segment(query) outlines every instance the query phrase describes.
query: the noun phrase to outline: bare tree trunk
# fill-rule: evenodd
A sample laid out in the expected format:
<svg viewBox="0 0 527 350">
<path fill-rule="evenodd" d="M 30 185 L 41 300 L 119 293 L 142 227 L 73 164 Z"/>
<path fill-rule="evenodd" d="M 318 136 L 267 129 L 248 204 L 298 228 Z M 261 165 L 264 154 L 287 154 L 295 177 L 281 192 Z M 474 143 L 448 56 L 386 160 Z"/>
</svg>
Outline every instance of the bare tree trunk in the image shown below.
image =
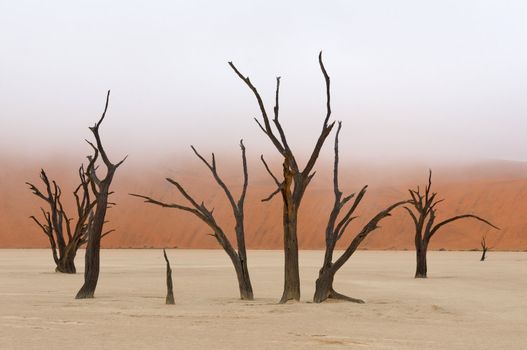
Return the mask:
<svg viewBox="0 0 527 350">
<path fill-rule="evenodd" d="M 93 298 L 97 286 L 100 267 L 100 242 L 89 241 L 86 248 L 85 259 L 85 263 L 84 284 L 76 295 L 76 299 L 80 299 Z"/>
<path fill-rule="evenodd" d="M 237 275 L 238 285 L 239 283 L 240 298 L 243 300 L 254 300 L 253 288 L 251 283 L 247 261 L 247 254 L 245 242 L 244 215 L 243 205 L 244 207 L 244 199 L 239 202 L 238 206 L 241 208 L 236 215 L 235 213 L 237 223 L 235 227 L 237 243 L 238 252 L 237 256 L 235 256 L 238 262 L 234 264 Z M 248 177 L 246 167 L 244 165 L 244 176 L 246 180 Z M 243 160 L 244 164 L 247 161 Z"/>
<path fill-rule="evenodd" d="M 298 191 L 299 187 L 295 186 L 293 190 L 291 188 L 294 181 L 301 181 L 296 180 L 291 169 L 291 162 L 286 159 L 283 165 L 283 172 L 284 180 L 282 186 L 277 185 L 283 198 L 283 230 L 284 234 L 283 238 L 284 242 L 284 288 L 280 303 L 285 303 L 290 300 L 300 301 L 300 281 L 299 272 L 298 249 L 297 226 L 298 210 L 302 197 L 302 193 Z"/>
<path fill-rule="evenodd" d="M 73 260 L 64 258 L 65 259 L 60 260 L 58 265 L 56 267 L 55 271 L 58 272 L 70 274 L 76 274 L 76 268 Z"/>
<path fill-rule="evenodd" d="M 173 292 L 172 271 L 170 265 L 165 249 L 163 249 L 164 258 L 166 262 L 166 279 L 167 289 L 166 304 L 169 305 L 174 305 L 175 303 Z"/>
<path fill-rule="evenodd" d="M 247 261 L 240 258 L 234 265 L 237 276 L 238 283 L 239 287 L 240 298 L 243 300 L 254 300 L 253 291 L 248 269 L 247 265 Z"/>
<path fill-rule="evenodd" d="M 284 207 L 284 264 L 284 288 L 280 303 L 284 303 L 290 300 L 300 300 L 300 282 L 299 271 L 298 252 L 297 229 L 297 210 L 291 203 L 287 203 Z"/>
<path fill-rule="evenodd" d="M 416 267 L 415 278 L 427 278 L 427 247 L 428 243 L 422 242 L 417 246 L 416 247 Z"/>
<path fill-rule="evenodd" d="M 74 261 L 76 256 L 76 249 L 69 249 L 69 245 L 64 252 L 64 254 L 60 259 L 57 265 L 56 270 L 57 272 L 74 274 L 76 273 L 76 269 Z"/>
<path fill-rule="evenodd" d="M 312 301 L 319 304 L 329 298 L 333 290 L 333 282 L 336 271 L 332 271 L 333 263 L 333 254 L 337 239 L 333 239 L 334 224 L 332 224 L 332 219 L 336 219 L 339 214 L 335 212 L 334 215 L 330 215 L 329 224 L 326 230 L 326 248 L 323 265 L 319 271 L 319 275 L 315 284 L 315 293 Z M 340 122 L 339 124 L 339 128 L 337 132 L 337 143 L 338 141 L 338 135 L 340 131 Z"/>
<path fill-rule="evenodd" d="M 85 280 L 84 284 L 76 295 L 76 299 L 93 298 L 97 286 L 100 267 L 100 247 L 102 232 L 107 208 L 108 196 L 103 194 L 108 193 L 108 189 L 101 189 L 100 196 L 98 196 L 96 210 L 94 215 L 93 228 L 90 233 L 88 239 L 85 256 L 85 271 L 84 276 Z"/>
<path fill-rule="evenodd" d="M 334 273 L 331 274 L 330 267 L 323 266 L 319 272 L 319 276 L 316 281 L 315 289 L 315 293 L 313 299 L 314 303 L 320 303 L 324 301 L 330 297 L 333 287 Z"/>
</svg>

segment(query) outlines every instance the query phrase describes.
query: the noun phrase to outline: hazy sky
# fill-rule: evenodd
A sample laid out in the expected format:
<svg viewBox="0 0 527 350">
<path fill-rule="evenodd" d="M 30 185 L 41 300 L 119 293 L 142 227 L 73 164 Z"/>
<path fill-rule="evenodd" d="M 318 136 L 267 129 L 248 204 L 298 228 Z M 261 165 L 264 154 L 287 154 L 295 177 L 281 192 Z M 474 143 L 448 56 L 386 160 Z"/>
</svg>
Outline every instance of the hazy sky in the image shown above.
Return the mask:
<svg viewBox="0 0 527 350">
<path fill-rule="evenodd" d="M 273 153 L 268 141 L 259 131 L 252 118 L 259 115 L 256 102 L 245 85 L 230 70 L 226 61 L 233 60 L 244 74 L 249 75 L 264 97 L 271 113 L 275 75 L 282 76 L 281 118 L 293 145 L 301 152 L 311 148 L 320 129 L 324 113 L 324 85 L 317 61 L 318 50 L 323 50 L 325 63 L 332 80 L 334 118 L 345 122 L 342 136 L 343 148 L 349 157 L 396 158 L 491 158 L 527 160 L 527 1 L 480 0 L 432 1 L 373 1 L 230 1 L 33 1 L 0 1 L 0 145 L 3 151 L 19 152 L 25 155 L 49 152 L 89 152 L 82 140 L 91 136 L 87 127 L 97 120 L 102 110 L 106 89 L 112 90 L 109 114 L 101 130 L 109 152 L 117 158 L 126 153 L 138 157 L 190 152 L 187 146 L 192 143 L 207 151 L 216 148 L 237 152 L 237 141 L 243 137 L 250 151 Z"/>
</svg>

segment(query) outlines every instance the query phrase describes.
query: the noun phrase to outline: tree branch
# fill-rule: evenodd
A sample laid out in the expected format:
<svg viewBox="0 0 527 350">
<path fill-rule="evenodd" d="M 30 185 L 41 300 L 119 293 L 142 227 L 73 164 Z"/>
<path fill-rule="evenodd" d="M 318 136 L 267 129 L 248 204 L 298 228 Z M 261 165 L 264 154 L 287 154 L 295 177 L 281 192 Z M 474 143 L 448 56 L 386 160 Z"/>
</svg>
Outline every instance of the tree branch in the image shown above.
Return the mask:
<svg viewBox="0 0 527 350">
<path fill-rule="evenodd" d="M 264 122 L 266 135 L 269 137 L 276 148 L 285 158 L 286 155 L 284 147 L 276 137 L 273 132 L 271 126 L 264 104 L 262 99 L 259 93 L 255 87 L 251 82 L 249 78 L 241 74 L 241 73 L 232 62 L 228 62 L 229 65 L 240 79 L 245 82 L 245 83 L 253 93 L 257 101 Z M 264 129 L 260 124 L 260 128 L 261 126 L 263 131 Z"/>
<path fill-rule="evenodd" d="M 494 225 L 488 221 L 478 216 L 471 214 L 464 214 L 466 215 L 461 215 L 449 218 L 437 224 L 430 232 L 430 238 L 443 226 L 447 224 L 461 219 L 468 218 L 472 218 L 482 222 L 498 230 L 500 230 L 500 228 Z"/>
<path fill-rule="evenodd" d="M 326 117 L 325 117 L 322 130 L 310 158 L 302 172 L 303 175 L 306 179 L 313 168 L 318 157 L 321 149 L 327 137 L 331 131 L 335 123 L 335 122 L 328 125 L 328 122 L 331 115 L 331 108 L 330 99 L 331 95 L 330 90 L 330 78 L 326 70 L 322 60 L 322 52 L 319 53 L 319 64 L 324 77 L 326 88 Z"/>
<path fill-rule="evenodd" d="M 174 203 L 167 203 L 154 199 L 150 197 L 138 194 L 130 193 L 129 194 L 129 195 L 140 198 L 144 199 L 146 204 L 147 203 L 154 204 L 163 207 L 170 208 L 174 208 L 193 213 L 195 215 L 202 219 L 206 219 L 201 212 L 196 209 L 195 209 Z"/>
<path fill-rule="evenodd" d="M 243 211 L 243 208 L 246 195 L 248 186 L 248 180 L 249 176 L 248 173 L 248 169 L 246 155 L 246 149 L 243 143 L 243 139 L 241 140 L 240 141 L 240 147 L 242 154 L 242 159 L 243 179 L 243 184 L 242 191 L 240 197 L 238 201 L 238 207 L 239 211 Z"/>
<path fill-rule="evenodd" d="M 194 146 L 190 146 L 198 158 L 201 159 L 204 164 L 208 167 L 217 183 L 223 190 L 228 199 L 228 200 L 232 208 L 235 212 L 239 211 L 237 205 L 230 191 L 218 174 L 215 159 L 214 152 L 212 155 L 212 163 L 207 162 L 201 154 L 196 150 Z"/>
<path fill-rule="evenodd" d="M 368 235 L 370 233 L 379 227 L 378 225 L 380 221 L 387 217 L 391 215 L 391 211 L 400 206 L 409 202 L 407 201 L 401 201 L 391 205 L 379 213 L 369 221 L 355 237 L 340 257 L 335 262 L 332 267 L 333 270 L 336 271 L 342 267 L 344 263 L 348 260 L 358 247 L 360 244 Z"/>
</svg>

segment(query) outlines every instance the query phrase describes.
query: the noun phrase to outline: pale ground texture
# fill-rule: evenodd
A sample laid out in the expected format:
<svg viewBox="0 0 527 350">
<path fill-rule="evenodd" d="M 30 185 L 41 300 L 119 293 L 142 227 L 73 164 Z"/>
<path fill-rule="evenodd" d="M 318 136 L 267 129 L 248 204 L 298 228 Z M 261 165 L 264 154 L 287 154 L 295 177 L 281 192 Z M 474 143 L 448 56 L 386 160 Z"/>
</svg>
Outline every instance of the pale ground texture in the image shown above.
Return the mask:
<svg viewBox="0 0 527 350">
<path fill-rule="evenodd" d="M 527 349 L 527 253 L 489 253 L 488 261 L 481 263 L 478 252 L 429 252 L 429 279 L 413 280 L 414 256 L 412 252 L 387 252 L 359 251 L 337 275 L 336 288 L 341 292 L 367 301 L 363 305 L 341 302 L 314 304 L 310 302 L 314 288 L 314 283 L 322 256 L 321 251 L 301 251 L 302 302 L 277 305 L 282 286 L 282 253 L 278 251 L 250 251 L 249 259 L 256 299 L 253 303 L 238 300 L 234 271 L 222 250 L 169 250 L 168 255 L 172 259 L 176 306 L 164 306 L 165 288 L 165 266 L 161 250 L 103 250 L 102 255 L 102 270 L 95 300 L 73 300 L 82 280 L 82 273 L 67 275 L 54 273 L 50 253 L 46 250 L 0 250 L 0 349 L 322 349 Z M 81 272 L 83 252 L 79 252 L 78 267 Z"/>
</svg>

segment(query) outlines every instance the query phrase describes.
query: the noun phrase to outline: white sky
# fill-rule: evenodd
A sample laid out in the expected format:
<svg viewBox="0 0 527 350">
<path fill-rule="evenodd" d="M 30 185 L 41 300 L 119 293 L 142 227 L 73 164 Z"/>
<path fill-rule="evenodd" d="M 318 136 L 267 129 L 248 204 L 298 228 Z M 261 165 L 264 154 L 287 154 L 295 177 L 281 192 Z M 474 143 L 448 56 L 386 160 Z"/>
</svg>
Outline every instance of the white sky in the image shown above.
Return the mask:
<svg viewBox="0 0 527 350">
<path fill-rule="evenodd" d="M 323 49 L 325 63 L 332 80 L 334 119 L 343 120 L 342 145 L 349 156 L 370 158 L 495 158 L 527 161 L 527 1 L 472 0 L 442 1 L 405 0 L 323 1 L 194 1 L 0 1 L 0 146 L 3 151 L 26 155 L 60 152 L 89 152 L 82 140 L 91 136 L 87 127 L 97 120 L 102 110 L 106 89 L 112 90 L 109 115 L 101 130 L 108 150 L 116 158 L 127 152 L 132 158 L 189 152 L 188 144 L 198 145 L 201 150 L 224 149 L 237 156 L 237 142 L 242 136 L 251 152 L 274 154 L 273 150 L 252 119 L 258 112 L 256 102 L 246 87 L 228 67 L 227 61 L 233 60 L 244 74 L 249 75 L 264 97 L 271 113 L 275 75 L 282 76 L 281 118 L 291 141 L 298 153 L 308 152 L 317 137 L 324 114 L 324 85 L 317 61 L 317 52 Z"/>
</svg>

